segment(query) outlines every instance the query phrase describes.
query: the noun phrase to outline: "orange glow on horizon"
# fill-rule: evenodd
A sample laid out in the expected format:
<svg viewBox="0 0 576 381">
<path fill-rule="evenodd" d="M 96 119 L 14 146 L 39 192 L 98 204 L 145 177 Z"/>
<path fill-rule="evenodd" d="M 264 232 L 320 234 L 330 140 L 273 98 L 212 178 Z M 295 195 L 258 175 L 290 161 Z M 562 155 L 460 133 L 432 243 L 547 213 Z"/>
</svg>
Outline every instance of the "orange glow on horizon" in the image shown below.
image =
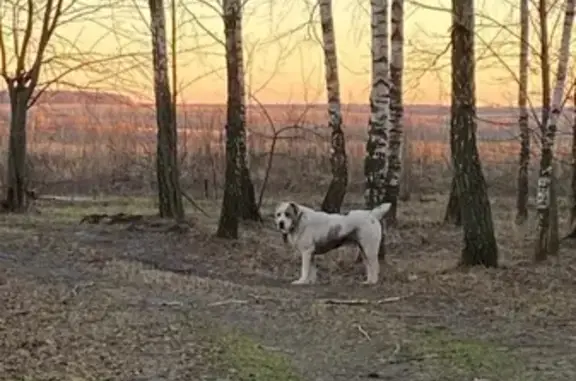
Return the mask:
<svg viewBox="0 0 576 381">
<path fill-rule="evenodd" d="M 314 19 L 318 21 L 317 8 L 290 1 L 272 6 L 269 1 L 249 0 L 246 6 L 244 20 L 244 38 L 247 91 L 263 103 L 291 104 L 325 103 L 323 58 L 319 37 L 319 24 L 312 28 L 307 24 L 312 10 L 316 13 Z M 103 9 L 81 22 L 71 22 L 58 31 L 70 40 L 78 40 L 78 50 L 92 50 L 93 54 L 125 56 L 97 70 L 76 72 L 66 77 L 66 82 L 79 86 L 142 96 L 145 102 L 151 99 L 152 80 L 149 36 L 146 25 L 149 12 L 146 7 L 136 9 L 133 1 L 119 0 L 113 12 Z M 423 8 L 408 0 L 405 5 L 405 69 L 404 98 L 406 104 L 448 104 L 450 91 L 449 64 L 449 29 L 451 21 L 450 0 L 436 0 L 425 3 L 445 11 Z M 225 104 L 226 92 L 222 22 L 214 7 L 194 1 L 186 8 L 181 3 L 178 14 L 178 91 L 181 104 Z M 476 80 L 478 106 L 512 106 L 516 103 L 517 89 L 515 78 L 518 62 L 518 11 L 516 5 L 496 0 L 487 0 L 478 5 L 476 49 L 478 62 Z M 370 88 L 370 31 L 369 2 L 365 0 L 350 2 L 333 2 L 338 54 L 341 98 L 344 103 L 367 104 Z M 538 106 L 539 78 L 533 70 L 530 87 L 533 97 L 532 103 Z M 53 54 L 68 53 L 74 48 L 53 40 Z M 551 48 L 556 49 L 560 33 L 556 31 Z M 537 69 L 537 57 L 531 57 L 533 68 Z M 50 70 L 43 70 L 44 78 L 53 75 Z M 532 29 L 533 43 L 537 47 L 536 34 Z"/>
</svg>

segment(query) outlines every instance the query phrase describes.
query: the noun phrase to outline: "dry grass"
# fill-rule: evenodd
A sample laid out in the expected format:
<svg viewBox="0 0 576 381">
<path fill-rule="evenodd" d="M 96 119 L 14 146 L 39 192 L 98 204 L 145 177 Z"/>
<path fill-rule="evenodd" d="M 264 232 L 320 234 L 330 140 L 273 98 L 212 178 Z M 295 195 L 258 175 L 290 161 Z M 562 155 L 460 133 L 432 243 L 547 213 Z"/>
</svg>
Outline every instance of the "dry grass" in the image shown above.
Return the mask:
<svg viewBox="0 0 576 381">
<path fill-rule="evenodd" d="M 290 364 L 283 356 L 267 352 L 248 336 L 217 324 L 190 307 L 171 311 L 154 304 L 154 300 L 143 298 L 142 283 L 136 288 L 124 285 L 118 287 L 96 282 L 78 283 L 71 288 L 61 283 L 43 283 L 33 277 L 20 274 L 9 274 L 5 278 L 1 300 L 3 308 L 0 314 L 0 351 L 2 358 L 0 379 L 7 380 L 111 380 L 144 379 L 154 377 L 174 380 L 211 379 L 231 373 L 240 375 L 242 380 L 269 380 L 271 372 L 276 375 L 286 375 L 273 378 L 280 380 L 297 380 Z M 246 376 L 253 373 L 255 377 Z"/>
<path fill-rule="evenodd" d="M 241 240 L 234 242 L 214 238 L 219 204 L 211 200 L 198 200 L 212 217 L 206 218 L 189 210 L 194 226 L 188 234 L 135 232 L 121 226 L 77 225 L 81 217 L 92 212 L 153 214 L 153 202 L 145 198 L 109 198 L 70 203 L 43 202 L 38 215 L 1 217 L 0 265 L 5 268 L 1 319 L 3 374 L 8 379 L 69 379 L 74 380 L 119 379 L 212 379 L 218 376 L 233 380 L 359 380 L 371 376 L 385 379 L 438 380 L 471 380 L 475 377 L 493 380 L 573 380 L 575 375 L 576 300 L 574 245 L 566 242 L 558 259 L 536 266 L 531 263 L 531 227 L 515 229 L 510 199 L 495 198 L 493 205 L 503 267 L 497 270 L 475 269 L 465 272 L 454 269 L 461 245 L 460 230 L 440 225 L 445 199 L 439 195 L 435 201 L 403 203 L 400 210 L 401 224 L 389 233 L 388 259 L 380 286 L 362 288 L 363 266 L 354 264 L 352 251 L 343 249 L 320 260 L 321 284 L 310 287 L 289 286 L 298 271 L 298 258 L 289 254 L 270 223 L 243 226 Z M 379 300 L 392 297 L 402 297 L 382 304 L 328 305 L 322 302 L 325 298 Z M 320 197 L 302 193 L 292 198 L 313 205 Z M 347 208 L 355 207 L 361 200 L 359 195 L 349 194 Z M 263 213 L 268 216 L 274 204 L 266 203 Z"/>
<path fill-rule="evenodd" d="M 45 106 L 32 110 L 30 118 L 29 143 L 31 176 L 34 187 L 42 193 L 68 193 L 120 195 L 149 194 L 154 188 L 155 120 L 152 108 L 144 106 L 63 105 Z M 320 187 L 327 188 L 330 178 L 328 154 L 329 146 L 328 131 L 325 127 L 325 106 L 288 106 L 269 106 L 268 111 L 277 129 L 299 123 L 304 128 L 286 131 L 277 142 L 273 165 L 267 190 L 272 194 L 309 192 Z M 221 106 L 187 106 L 180 109 L 179 118 L 180 134 L 179 139 L 183 186 L 195 196 L 217 199 L 222 193 L 224 166 L 223 126 L 225 113 Z M 443 193 L 447 190 L 451 175 L 448 145 L 448 126 L 444 109 L 413 109 L 407 108 L 406 120 L 408 146 L 404 166 L 408 174 L 405 186 L 417 197 L 431 193 Z M 516 176 L 518 144 L 514 138 L 517 134 L 515 127 L 509 123 L 515 118 L 513 113 L 492 112 L 482 116 L 496 124 L 480 123 L 479 148 L 483 162 L 485 174 L 494 195 L 514 195 L 514 182 L 509 180 Z M 350 162 L 351 192 L 359 191 L 364 187 L 363 161 L 368 110 L 362 106 L 350 106 L 344 113 Z M 250 107 L 248 120 L 249 132 L 249 159 L 252 176 L 257 188 L 261 187 L 266 171 L 273 132 L 263 112 Z M 560 135 L 557 143 L 558 168 L 561 195 L 567 195 L 569 170 L 569 140 Z M 0 147 L 7 147 L 7 109 L 1 110 L 5 116 L 5 123 L 0 123 Z M 0 172 L 4 171 L 5 164 L 3 156 L 0 160 Z M 535 158 L 530 169 L 533 175 L 537 164 Z M 534 157 L 537 157 L 538 144 L 534 143 Z"/>
</svg>

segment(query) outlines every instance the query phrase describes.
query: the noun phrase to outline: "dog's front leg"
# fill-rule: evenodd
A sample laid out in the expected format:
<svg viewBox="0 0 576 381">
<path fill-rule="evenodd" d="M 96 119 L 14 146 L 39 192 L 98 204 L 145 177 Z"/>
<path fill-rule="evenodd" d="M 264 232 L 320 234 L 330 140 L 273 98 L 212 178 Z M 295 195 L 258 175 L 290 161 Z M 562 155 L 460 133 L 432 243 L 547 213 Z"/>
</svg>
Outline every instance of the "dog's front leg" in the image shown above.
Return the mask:
<svg viewBox="0 0 576 381">
<path fill-rule="evenodd" d="M 308 249 L 301 252 L 301 274 L 299 279 L 291 283 L 293 284 L 311 284 L 315 283 L 316 279 L 316 267 L 312 261 L 313 249 Z"/>
</svg>

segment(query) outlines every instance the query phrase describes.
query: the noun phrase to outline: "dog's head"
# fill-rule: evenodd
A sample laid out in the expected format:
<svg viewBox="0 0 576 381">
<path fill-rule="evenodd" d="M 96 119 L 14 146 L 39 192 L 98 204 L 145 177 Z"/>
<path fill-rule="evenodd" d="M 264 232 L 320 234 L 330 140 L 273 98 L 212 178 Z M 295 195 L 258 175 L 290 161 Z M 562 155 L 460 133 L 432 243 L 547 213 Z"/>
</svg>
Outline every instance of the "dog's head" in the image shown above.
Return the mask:
<svg viewBox="0 0 576 381">
<path fill-rule="evenodd" d="M 292 202 L 283 202 L 278 205 L 275 211 L 275 215 L 274 215 L 276 227 L 284 234 L 290 233 L 295 228 L 301 217 L 302 211 L 296 203 Z"/>
</svg>

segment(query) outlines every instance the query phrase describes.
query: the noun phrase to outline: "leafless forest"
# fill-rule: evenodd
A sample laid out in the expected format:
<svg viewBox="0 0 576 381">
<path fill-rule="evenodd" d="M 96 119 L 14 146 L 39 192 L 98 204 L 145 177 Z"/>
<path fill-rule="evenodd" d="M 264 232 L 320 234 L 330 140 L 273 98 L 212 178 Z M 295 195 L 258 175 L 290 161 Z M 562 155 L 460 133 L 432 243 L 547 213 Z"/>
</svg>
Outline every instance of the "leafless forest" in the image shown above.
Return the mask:
<svg viewBox="0 0 576 381">
<path fill-rule="evenodd" d="M 344 381 L 370 379 L 395 380 L 575 380 L 576 371 L 576 95 L 572 36 L 575 0 L 513 0 L 501 2 L 502 17 L 493 15 L 485 3 L 469 0 L 432 3 L 413 0 L 360 0 L 346 11 L 358 12 L 363 20 L 371 82 L 363 104 L 344 103 L 343 57 L 339 49 L 338 0 L 302 0 L 297 5 L 306 17 L 270 41 L 288 52 L 287 38 L 302 33 L 314 42 L 322 69 L 318 72 L 324 95 L 313 102 L 268 103 L 260 99 L 251 78 L 257 46 L 247 28 L 258 20 L 255 8 L 273 6 L 259 0 L 185 1 L 158 0 L 91 3 L 78 0 L 0 0 L 0 145 L 4 153 L 0 160 L 0 380 L 125 380 Z M 285 199 L 335 214 L 391 201 L 394 207 L 386 228 L 386 253 L 378 286 L 360 286 L 364 271 L 353 247 L 342 247 L 317 259 L 319 283 L 305 286 L 289 285 L 300 268 L 300 258 L 282 239 L 273 222 L 274 207 Z M 182 96 L 184 76 L 191 69 L 219 73 L 227 93 L 221 104 L 198 104 Z M 512 95 L 509 106 L 486 106 L 478 100 L 479 75 L 497 67 L 510 77 L 501 90 Z M 445 76 L 449 105 L 425 105 L 408 101 L 424 76 Z M 93 46 L 81 48 L 75 25 L 90 22 L 117 38 L 119 48 L 108 56 Z M 416 11 L 451 22 L 444 35 L 426 34 L 428 46 L 406 32 Z M 191 40 L 208 49 L 218 46 L 222 51 L 219 69 L 189 57 Z M 143 84 L 126 78 L 134 70 L 148 82 L 147 97 L 130 96 Z M 210 43 L 204 46 L 190 30 L 199 31 Z M 174 62 L 194 61 L 183 69 Z"/>
</svg>

